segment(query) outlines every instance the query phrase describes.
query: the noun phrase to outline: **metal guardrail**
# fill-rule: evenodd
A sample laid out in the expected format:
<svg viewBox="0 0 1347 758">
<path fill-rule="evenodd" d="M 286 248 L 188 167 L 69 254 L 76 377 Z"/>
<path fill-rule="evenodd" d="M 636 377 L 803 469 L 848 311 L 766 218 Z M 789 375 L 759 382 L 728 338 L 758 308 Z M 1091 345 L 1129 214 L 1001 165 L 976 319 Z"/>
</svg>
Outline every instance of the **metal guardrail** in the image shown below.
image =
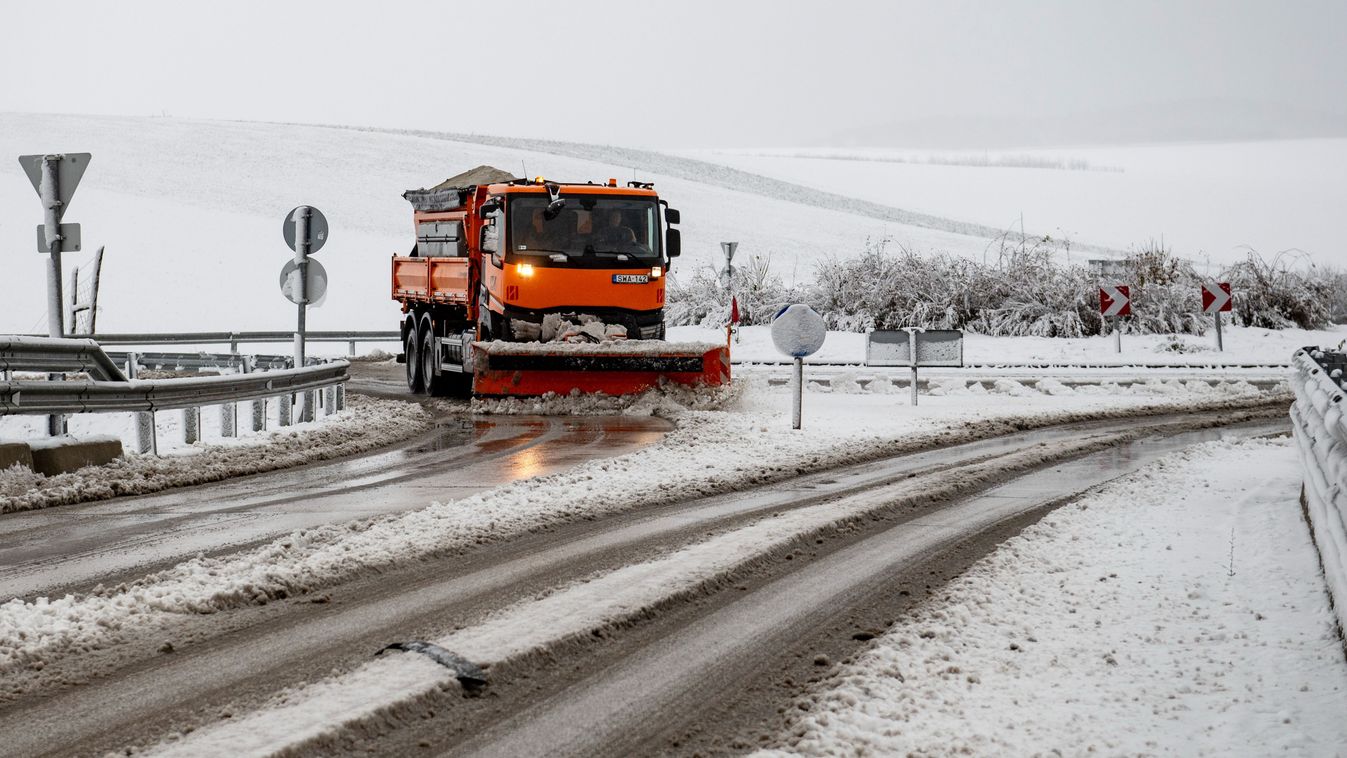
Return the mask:
<svg viewBox="0 0 1347 758">
<path fill-rule="evenodd" d="M 134 359 L 137 369 L 180 371 L 211 369 L 247 372 L 254 370 L 275 370 L 292 368 L 294 361 L 292 356 L 230 353 L 208 353 L 134 352 L 108 352 L 109 357 L 120 366 L 125 366 Z M 316 358 L 308 358 L 305 365 L 319 365 L 324 361 Z"/>
<path fill-rule="evenodd" d="M 27 380 L 0 382 L 0 414 L 59 414 L 113 412 L 152 412 L 248 401 L 317 390 L 347 380 L 349 364 L 343 360 L 325 364 L 292 369 L 244 374 L 153 380 L 108 381 L 86 380 L 64 381 Z"/>
<path fill-rule="evenodd" d="M 54 430 L 64 428 L 63 415 L 75 413 L 128 412 L 137 414 L 138 452 L 158 452 L 153 414 L 166 410 L 183 410 L 184 440 L 190 444 L 200 440 L 200 408 L 209 405 L 219 405 L 221 437 L 237 436 L 236 403 L 252 402 L 252 430 L 266 429 L 266 400 L 275 399 L 279 425 L 288 427 L 293 419 L 296 395 L 302 399 L 298 406 L 301 421 L 311 421 L 317 414 L 319 390 L 323 391 L 325 411 L 330 414 L 344 408 L 344 384 L 349 378 L 347 361 L 332 361 L 299 368 L 252 372 L 249 356 L 240 356 L 244 373 L 157 380 L 135 380 L 139 359 L 127 361 L 129 380 L 99 344 L 90 339 L 0 337 L 0 356 L 5 380 L 0 382 L 0 415 L 43 414 L 59 420 L 48 427 Z M 12 370 L 55 374 L 86 373 L 92 378 L 73 380 L 12 380 Z"/>
<path fill-rule="evenodd" d="M 1347 354 L 1306 347 L 1296 352 L 1293 359 L 1295 372 L 1292 384 L 1296 397 L 1290 413 L 1304 473 L 1302 496 L 1315 544 L 1318 549 L 1340 628 L 1347 629 L 1347 399 Z"/>
<path fill-rule="evenodd" d="M 0 371 L 12 372 L 86 373 L 92 378 L 105 381 L 125 381 L 126 379 L 118 365 L 91 339 L 63 339 L 46 337 L 4 336 L 0 338 Z"/>
<path fill-rule="evenodd" d="M 160 345 L 183 344 L 230 344 L 232 353 L 237 351 L 237 345 L 247 343 L 290 343 L 295 335 L 290 331 L 245 331 L 239 332 L 128 333 L 114 333 L 94 335 L 101 345 Z M 312 342 L 348 342 L 354 354 L 354 344 L 362 342 L 401 342 L 401 334 L 398 330 L 386 331 L 305 331 L 305 340 Z"/>
</svg>

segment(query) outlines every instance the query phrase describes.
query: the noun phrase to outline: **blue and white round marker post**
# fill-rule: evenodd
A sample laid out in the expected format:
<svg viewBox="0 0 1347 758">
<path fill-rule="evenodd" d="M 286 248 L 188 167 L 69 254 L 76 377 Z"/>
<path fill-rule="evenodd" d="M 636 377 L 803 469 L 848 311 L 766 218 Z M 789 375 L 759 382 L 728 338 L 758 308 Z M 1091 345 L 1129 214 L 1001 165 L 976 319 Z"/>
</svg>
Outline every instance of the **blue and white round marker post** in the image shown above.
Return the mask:
<svg viewBox="0 0 1347 758">
<path fill-rule="evenodd" d="M 826 339 L 826 329 L 823 318 L 809 306 L 801 304 L 792 304 L 783 308 L 774 316 L 771 327 L 773 343 L 780 352 L 794 359 L 793 386 L 794 395 L 793 403 L 792 429 L 801 429 L 801 417 L 803 382 L 803 358 L 818 351 Z"/>
</svg>

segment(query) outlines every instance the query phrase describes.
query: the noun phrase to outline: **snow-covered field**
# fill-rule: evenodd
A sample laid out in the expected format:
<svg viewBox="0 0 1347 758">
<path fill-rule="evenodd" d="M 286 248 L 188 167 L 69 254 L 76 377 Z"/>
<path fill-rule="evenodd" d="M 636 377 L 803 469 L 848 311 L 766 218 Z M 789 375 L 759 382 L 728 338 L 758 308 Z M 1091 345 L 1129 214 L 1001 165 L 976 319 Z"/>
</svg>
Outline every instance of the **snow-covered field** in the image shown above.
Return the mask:
<svg viewBox="0 0 1347 758">
<path fill-rule="evenodd" d="M 1238 260 L 1249 246 L 1269 257 L 1285 249 L 1303 249 L 1318 263 L 1339 266 L 1347 261 L 1347 241 L 1337 220 L 1347 188 L 1347 138 L 1234 143 L 1080 147 L 1016 151 L 1008 155 L 873 149 L 723 150 L 684 151 L 686 155 L 875 202 L 1017 230 L 1022 216 L 1026 231 L 1127 249 L 1161 238 L 1180 255 L 1216 266 Z M 984 161 L 1058 163 L 1085 162 L 1094 171 L 986 165 L 949 165 L 958 161 L 975 164 Z"/>
<path fill-rule="evenodd" d="M 874 646 L 801 701 L 793 727 L 767 755 L 1336 755 L 1347 741 L 1347 666 L 1298 499 L 1300 476 L 1294 443 L 1281 440 L 1209 443 L 1180 452 L 1056 511 L 1005 544 L 876 640 Z"/>
</svg>

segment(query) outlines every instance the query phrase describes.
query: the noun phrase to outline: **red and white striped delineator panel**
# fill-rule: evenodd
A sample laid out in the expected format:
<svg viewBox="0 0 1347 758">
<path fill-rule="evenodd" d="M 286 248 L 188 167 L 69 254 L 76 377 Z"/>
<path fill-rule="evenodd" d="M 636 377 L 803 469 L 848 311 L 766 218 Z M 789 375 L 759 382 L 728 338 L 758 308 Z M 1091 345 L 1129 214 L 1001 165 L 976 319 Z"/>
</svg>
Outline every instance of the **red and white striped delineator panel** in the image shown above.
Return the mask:
<svg viewBox="0 0 1347 758">
<path fill-rule="evenodd" d="M 1202 283 L 1202 306 L 1203 312 L 1209 314 L 1221 312 L 1229 312 L 1233 310 L 1231 286 L 1228 282 L 1217 282 L 1208 280 Z"/>
<path fill-rule="evenodd" d="M 1131 315 L 1130 287 L 1126 285 L 1106 285 L 1100 287 L 1100 311 L 1103 316 L 1126 316 Z"/>
</svg>

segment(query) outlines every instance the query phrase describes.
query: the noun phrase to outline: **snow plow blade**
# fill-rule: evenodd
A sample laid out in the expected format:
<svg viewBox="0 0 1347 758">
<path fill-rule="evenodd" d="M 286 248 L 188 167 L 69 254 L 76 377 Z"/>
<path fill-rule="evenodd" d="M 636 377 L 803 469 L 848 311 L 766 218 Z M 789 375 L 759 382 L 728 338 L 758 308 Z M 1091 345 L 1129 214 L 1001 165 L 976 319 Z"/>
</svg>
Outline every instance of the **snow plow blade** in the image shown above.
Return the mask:
<svg viewBox="0 0 1347 758">
<path fill-rule="evenodd" d="M 718 386 L 730 383 L 730 359 L 728 346 L 705 343 L 670 343 L 654 340 L 633 340 L 597 344 L 478 342 L 473 345 L 474 393 L 483 396 L 540 396 L 550 392 L 564 395 L 575 391 L 613 395 L 632 394 L 669 383 L 691 386 Z"/>
</svg>

